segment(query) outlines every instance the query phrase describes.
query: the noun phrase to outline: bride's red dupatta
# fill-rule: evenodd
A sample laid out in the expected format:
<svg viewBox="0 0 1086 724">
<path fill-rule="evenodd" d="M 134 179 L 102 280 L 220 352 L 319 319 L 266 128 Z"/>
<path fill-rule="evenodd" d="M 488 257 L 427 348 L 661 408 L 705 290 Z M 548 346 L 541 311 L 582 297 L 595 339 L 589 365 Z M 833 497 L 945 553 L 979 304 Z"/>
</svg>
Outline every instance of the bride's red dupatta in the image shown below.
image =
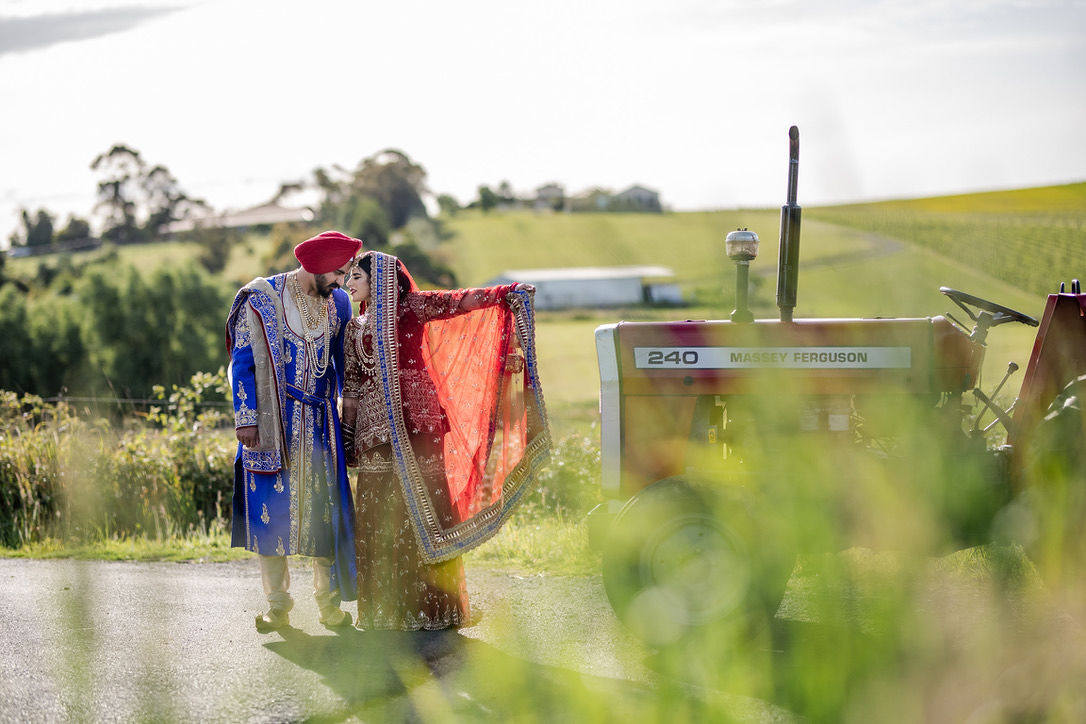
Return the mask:
<svg viewBox="0 0 1086 724">
<path fill-rule="evenodd" d="M 549 454 L 550 437 L 535 351 L 534 313 L 530 293 L 512 290 L 501 304 L 452 313 L 423 323 L 423 358 L 450 426 L 443 439 L 446 484 L 457 522 L 448 527 L 441 525 L 411 445 L 404 414 L 398 373 L 398 318 L 400 297 L 397 271 L 403 276 L 412 293 L 418 288 L 397 257 L 371 251 L 371 300 L 366 313 L 374 315 L 374 344 L 384 408 L 389 417 L 394 462 L 424 560 L 433 563 L 459 556 L 495 534 L 527 489 L 529 481 Z M 460 292 L 448 292 L 453 308 Z"/>
</svg>

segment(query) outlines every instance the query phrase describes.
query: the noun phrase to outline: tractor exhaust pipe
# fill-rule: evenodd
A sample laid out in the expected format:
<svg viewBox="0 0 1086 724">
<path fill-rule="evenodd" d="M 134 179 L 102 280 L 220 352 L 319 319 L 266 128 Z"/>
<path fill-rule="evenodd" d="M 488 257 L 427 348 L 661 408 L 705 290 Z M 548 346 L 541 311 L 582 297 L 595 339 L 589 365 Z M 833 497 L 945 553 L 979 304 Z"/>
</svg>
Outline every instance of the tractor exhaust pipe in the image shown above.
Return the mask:
<svg viewBox="0 0 1086 724">
<path fill-rule="evenodd" d="M 776 300 L 782 322 L 792 322 L 797 299 L 799 250 L 801 217 L 801 207 L 797 205 L 799 134 L 797 125 L 789 128 L 790 145 L 788 179 L 787 203 L 781 209 L 779 258 Z"/>
</svg>

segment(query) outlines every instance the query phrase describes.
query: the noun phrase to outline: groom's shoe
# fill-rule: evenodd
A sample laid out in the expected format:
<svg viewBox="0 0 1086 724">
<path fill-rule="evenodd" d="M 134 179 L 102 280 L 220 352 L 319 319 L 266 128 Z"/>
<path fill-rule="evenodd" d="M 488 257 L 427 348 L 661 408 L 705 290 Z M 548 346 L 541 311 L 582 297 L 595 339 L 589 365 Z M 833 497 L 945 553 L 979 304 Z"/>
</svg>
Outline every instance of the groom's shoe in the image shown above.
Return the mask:
<svg viewBox="0 0 1086 724">
<path fill-rule="evenodd" d="M 273 608 L 266 613 L 257 616 L 255 620 L 256 630 L 262 634 L 273 632 L 289 626 L 289 617 L 287 611 Z"/>
<path fill-rule="evenodd" d="M 319 615 L 319 622 L 327 628 L 343 628 L 351 626 L 353 622 L 350 612 L 341 610 L 338 606 L 321 609 Z"/>
</svg>

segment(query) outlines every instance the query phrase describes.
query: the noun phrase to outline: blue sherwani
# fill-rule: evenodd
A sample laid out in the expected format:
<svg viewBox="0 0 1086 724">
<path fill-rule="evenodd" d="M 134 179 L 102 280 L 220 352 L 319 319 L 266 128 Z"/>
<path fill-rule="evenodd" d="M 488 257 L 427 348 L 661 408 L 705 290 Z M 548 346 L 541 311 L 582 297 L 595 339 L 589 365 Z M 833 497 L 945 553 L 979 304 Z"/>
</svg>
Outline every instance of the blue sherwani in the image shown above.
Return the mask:
<svg viewBox="0 0 1086 724">
<path fill-rule="evenodd" d="M 301 555 L 333 558 L 332 585 L 343 600 L 354 600 L 353 506 L 341 441 L 336 404 L 343 380 L 343 331 L 352 314 L 349 296 L 337 288 L 326 302 L 329 322 L 323 332 L 307 342 L 304 324 L 291 323 L 287 314 L 287 274 L 282 274 L 263 280 L 255 280 L 237 293 L 227 321 L 227 345 L 230 355 L 230 375 L 237 428 L 259 424 L 262 433 L 259 449 L 248 449 L 239 444 L 235 464 L 231 545 L 266 555 Z"/>
</svg>

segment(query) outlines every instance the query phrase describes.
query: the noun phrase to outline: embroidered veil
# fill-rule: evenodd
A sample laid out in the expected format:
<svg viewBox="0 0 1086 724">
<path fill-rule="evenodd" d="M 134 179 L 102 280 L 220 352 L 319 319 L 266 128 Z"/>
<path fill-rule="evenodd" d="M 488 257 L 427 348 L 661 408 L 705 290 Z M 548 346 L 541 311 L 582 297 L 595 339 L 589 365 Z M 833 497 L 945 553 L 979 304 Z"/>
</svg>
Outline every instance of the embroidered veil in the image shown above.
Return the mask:
<svg viewBox="0 0 1086 724">
<path fill-rule="evenodd" d="M 389 424 L 393 462 L 424 560 L 432 564 L 459 556 L 495 534 L 528 488 L 530 480 L 549 454 L 550 436 L 538 371 L 534 334 L 534 311 L 530 293 L 510 291 L 504 304 L 482 307 L 428 320 L 423 325 L 422 358 L 448 422 L 448 432 L 443 436 L 445 479 L 454 519 L 452 526 L 440 522 L 411 442 L 398 370 L 399 272 L 414 293 L 419 290 L 399 258 L 371 251 L 371 301 L 368 306 L 380 392 Z"/>
</svg>

